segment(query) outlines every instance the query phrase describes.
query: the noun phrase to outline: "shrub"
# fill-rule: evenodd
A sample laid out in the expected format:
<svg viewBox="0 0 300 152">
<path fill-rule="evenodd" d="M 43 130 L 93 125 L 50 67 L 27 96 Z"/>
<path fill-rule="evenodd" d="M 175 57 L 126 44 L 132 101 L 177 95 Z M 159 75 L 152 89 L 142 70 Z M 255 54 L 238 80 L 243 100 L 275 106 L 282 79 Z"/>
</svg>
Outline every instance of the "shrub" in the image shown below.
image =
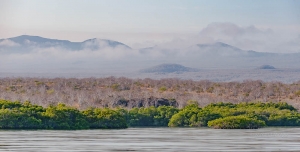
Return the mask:
<svg viewBox="0 0 300 152">
<path fill-rule="evenodd" d="M 261 120 L 256 120 L 258 119 L 251 118 L 241 115 L 239 116 L 231 116 L 223 118 L 221 118 L 209 121 L 208 124 L 209 127 L 217 129 L 253 129 L 262 128 L 260 127 L 266 126 L 265 122 Z"/>
<path fill-rule="evenodd" d="M 166 91 L 168 89 L 164 86 L 163 86 L 159 88 L 159 91 L 162 92 Z"/>
<path fill-rule="evenodd" d="M 127 123 L 125 118 L 121 112 L 122 111 L 117 111 L 112 109 L 104 108 L 103 109 L 97 108 L 91 108 L 82 112 L 86 118 L 87 122 L 88 120 L 89 128 L 96 129 L 115 129 L 128 128 Z"/>
<path fill-rule="evenodd" d="M 57 106 L 49 106 L 44 113 L 42 113 L 43 118 L 44 116 L 43 122 L 45 126 L 45 128 L 50 129 L 88 129 L 89 127 L 88 123 L 86 120 L 85 116 L 78 110 L 74 108 L 70 107 L 69 107 L 64 104 L 59 103 Z"/>
</svg>

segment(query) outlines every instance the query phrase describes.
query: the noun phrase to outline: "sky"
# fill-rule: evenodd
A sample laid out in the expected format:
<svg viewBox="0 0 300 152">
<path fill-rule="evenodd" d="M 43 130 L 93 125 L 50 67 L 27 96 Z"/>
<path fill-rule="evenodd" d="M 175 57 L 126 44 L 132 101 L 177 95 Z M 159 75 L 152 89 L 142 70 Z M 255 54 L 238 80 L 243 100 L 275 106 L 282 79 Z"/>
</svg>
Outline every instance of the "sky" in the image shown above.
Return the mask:
<svg viewBox="0 0 300 152">
<path fill-rule="evenodd" d="M 211 26 L 218 25 L 222 27 L 229 25 L 235 26 L 241 29 L 248 29 L 252 27 L 263 32 L 271 31 L 275 33 L 280 33 L 278 37 L 286 37 L 291 34 L 294 39 L 290 38 L 286 41 L 293 41 L 294 44 L 296 39 L 300 37 L 300 0 L 294 0 L 217 0 L 137 0 L 92 0 L 86 1 L 80 0 L 30 0 L 26 1 L 16 0 L 0 0 L 0 38 L 7 38 L 22 35 L 37 35 L 48 38 L 65 39 L 72 41 L 83 41 L 87 39 L 94 38 L 110 39 L 122 42 L 134 48 L 146 47 L 176 40 L 194 37 L 202 33 L 210 34 L 207 30 L 212 29 Z M 252 49 L 245 45 L 240 45 L 244 42 L 240 42 L 235 44 L 244 49 Z M 281 41 L 276 39 L 274 42 Z"/>
</svg>

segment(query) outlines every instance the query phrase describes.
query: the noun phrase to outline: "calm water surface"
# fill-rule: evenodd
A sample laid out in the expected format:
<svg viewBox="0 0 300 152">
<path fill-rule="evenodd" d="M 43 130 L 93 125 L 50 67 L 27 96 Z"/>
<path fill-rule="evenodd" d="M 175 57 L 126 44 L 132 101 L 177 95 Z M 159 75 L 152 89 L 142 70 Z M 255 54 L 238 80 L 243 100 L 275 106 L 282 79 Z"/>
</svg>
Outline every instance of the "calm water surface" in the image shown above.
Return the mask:
<svg viewBox="0 0 300 152">
<path fill-rule="evenodd" d="M 252 130 L 221 130 L 205 128 L 128 128 L 130 129 L 118 130 L 89 130 L 69 131 L 29 130 L 20 130 L 16 131 L 12 130 L 0 130 L 0 151 L 11 151 L 15 152 L 26 151 L 44 151 L 48 152 L 53 151 L 82 151 L 86 152 L 91 151 L 164 151 L 173 151 L 300 151 L 300 128 L 267 128 Z"/>
</svg>

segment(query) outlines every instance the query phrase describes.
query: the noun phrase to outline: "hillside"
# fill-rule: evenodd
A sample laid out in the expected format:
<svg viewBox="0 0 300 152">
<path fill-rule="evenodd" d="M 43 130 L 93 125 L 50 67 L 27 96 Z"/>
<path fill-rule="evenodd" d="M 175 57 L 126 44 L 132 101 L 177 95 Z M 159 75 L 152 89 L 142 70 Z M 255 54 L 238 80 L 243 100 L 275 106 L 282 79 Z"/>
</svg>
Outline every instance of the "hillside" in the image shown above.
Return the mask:
<svg viewBox="0 0 300 152">
<path fill-rule="evenodd" d="M 89 39 L 82 42 L 73 42 L 66 40 L 52 39 L 48 38 L 44 38 L 39 36 L 22 35 L 16 37 L 4 39 L 0 39 L 0 51 L 8 52 L 10 53 L 19 52 L 24 53 L 29 52 L 35 49 L 42 48 L 52 48 L 54 47 L 73 51 L 76 50 L 92 49 L 93 50 L 100 49 L 104 47 L 109 47 L 114 48 L 120 46 L 121 46 L 127 49 L 131 49 L 130 47 L 120 42 L 110 40 L 93 38 L 94 39 Z"/>
<path fill-rule="evenodd" d="M 269 65 L 263 65 L 259 67 L 257 68 L 259 69 L 277 69 L 273 66 Z"/>
<path fill-rule="evenodd" d="M 191 72 L 195 72 L 200 70 L 196 69 L 183 66 L 179 64 L 162 64 L 148 68 L 140 70 L 140 72 L 145 73 L 174 73 Z"/>
<path fill-rule="evenodd" d="M 300 61 L 300 53 L 271 53 L 246 50 L 221 42 L 202 44 L 194 42 L 187 45 L 175 44 L 163 44 L 141 49 L 137 49 L 131 48 L 123 43 L 118 41 L 103 39 L 92 38 L 81 42 L 72 42 L 68 40 L 51 39 L 38 36 L 23 35 L 17 37 L 9 38 L 0 40 L 0 54 L 2 58 L 0 61 L 0 71 L 6 73 L 35 73 L 35 71 L 49 73 L 65 73 L 72 72 L 84 74 L 88 71 L 107 75 L 110 72 L 131 73 L 135 71 L 142 70 L 137 74 L 148 73 L 161 73 L 170 74 L 174 73 L 183 74 L 189 72 L 200 72 L 197 69 L 225 69 L 242 69 L 247 70 L 256 68 L 267 63 L 279 69 L 299 69 Z M 179 63 L 184 65 L 169 64 L 159 65 L 162 63 Z M 240 77 L 236 75 L 229 75 L 229 77 Z M 262 77 L 254 79 L 263 79 Z M 219 75 L 222 77 L 227 75 Z M 157 65 L 153 67 L 150 66 Z"/>
</svg>

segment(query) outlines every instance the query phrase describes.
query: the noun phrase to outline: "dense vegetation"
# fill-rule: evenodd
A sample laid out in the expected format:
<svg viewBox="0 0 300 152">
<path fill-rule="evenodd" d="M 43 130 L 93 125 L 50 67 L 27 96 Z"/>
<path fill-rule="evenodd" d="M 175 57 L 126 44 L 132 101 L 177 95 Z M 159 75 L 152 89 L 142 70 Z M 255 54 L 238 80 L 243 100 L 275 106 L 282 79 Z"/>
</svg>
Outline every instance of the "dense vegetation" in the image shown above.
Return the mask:
<svg viewBox="0 0 300 152">
<path fill-rule="evenodd" d="M 171 106 L 147 107 L 127 109 L 121 108 L 89 108 L 85 110 L 79 110 L 75 108 L 67 106 L 64 104 L 51 105 L 45 108 L 41 106 L 34 105 L 27 101 L 22 103 L 17 101 L 13 102 L 5 100 L 0 100 L 0 128 L 3 129 L 117 129 L 131 127 L 151 126 L 174 127 L 195 127 L 206 126 L 214 128 L 227 129 L 252 129 L 267 126 L 300 126 L 300 114 L 294 107 L 283 102 L 275 103 L 263 103 L 259 102 L 234 104 L 221 102 L 207 105 L 207 106 L 200 108 L 196 101 L 187 101 L 188 105 L 181 109 L 176 108 Z"/>
<path fill-rule="evenodd" d="M 277 103 L 263 103 L 259 102 L 255 103 L 241 103 L 237 104 L 229 103 L 224 103 L 220 103 L 210 104 L 200 109 L 196 104 L 192 104 L 184 108 L 179 112 L 172 117 L 169 123 L 169 126 L 193 126 L 191 127 L 200 126 L 207 126 L 215 128 L 241 128 L 258 128 L 266 125 L 269 126 L 300 126 L 300 115 L 294 107 L 285 103 L 281 102 Z"/>
<path fill-rule="evenodd" d="M 237 116 L 230 116 L 223 118 L 216 119 L 208 122 L 208 126 L 211 127 L 218 129 L 256 129 L 261 127 L 266 126 L 265 122 L 261 120 L 258 120 L 254 118 L 250 118 L 246 116 L 242 116 L 241 115 Z"/>
<path fill-rule="evenodd" d="M 284 101 L 300 110 L 300 81 L 290 84 L 286 84 L 279 82 L 265 82 L 258 80 L 246 80 L 239 82 L 214 82 L 206 80 L 197 81 L 189 80 L 184 80 L 172 78 L 157 80 L 147 78 L 145 79 L 131 79 L 122 77 L 118 78 L 114 77 L 108 77 L 106 78 L 86 78 L 82 79 L 70 78 L 56 78 L 52 79 L 48 78 L 0 78 L 0 99 L 15 101 L 17 100 L 23 102 L 28 100 L 32 103 L 46 107 L 50 105 L 56 105 L 60 102 L 82 110 L 91 107 L 106 107 L 113 108 L 121 106 L 130 109 L 136 107 L 148 107 L 153 106 L 157 107 L 161 105 L 174 106 L 178 108 L 182 108 L 186 106 L 188 100 L 196 100 L 201 108 L 211 103 L 224 102 L 229 101 L 233 103 L 257 101 L 266 102 L 277 102 Z"/>
<path fill-rule="evenodd" d="M 21 102 L 13 102 L 5 100 L 0 100 L 0 128 L 5 129 L 80 129 L 99 128 L 103 129 L 110 128 L 127 128 L 127 124 L 122 114 L 116 110 L 110 109 L 88 109 L 84 111 L 80 111 L 75 108 L 70 107 L 63 104 L 59 104 L 55 106 L 50 106 L 46 108 L 40 107 L 42 106 L 33 105 L 29 102 L 19 103 Z"/>
</svg>

